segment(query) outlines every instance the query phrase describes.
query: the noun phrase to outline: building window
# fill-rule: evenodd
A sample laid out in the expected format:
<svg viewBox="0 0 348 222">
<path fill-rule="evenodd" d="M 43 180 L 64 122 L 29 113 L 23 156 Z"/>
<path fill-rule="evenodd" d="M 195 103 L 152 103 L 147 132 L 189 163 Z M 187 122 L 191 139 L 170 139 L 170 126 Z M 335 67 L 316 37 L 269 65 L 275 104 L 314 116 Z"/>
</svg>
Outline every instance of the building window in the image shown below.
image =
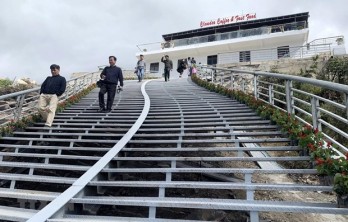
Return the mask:
<svg viewBox="0 0 348 222">
<path fill-rule="evenodd" d="M 242 51 L 240 52 L 239 53 L 239 62 L 250 62 L 250 51 Z"/>
<path fill-rule="evenodd" d="M 278 59 L 281 58 L 283 58 L 290 57 L 289 48 L 289 46 L 280 46 L 282 47 L 277 47 L 277 51 Z"/>
<path fill-rule="evenodd" d="M 207 65 L 216 65 L 217 63 L 217 55 L 210 55 L 212 56 L 208 56 L 207 59 Z"/>
<path fill-rule="evenodd" d="M 211 42 L 216 40 L 216 36 L 214 35 L 209 35 L 208 38 L 208 42 Z"/>
<path fill-rule="evenodd" d="M 156 71 L 156 74 L 159 70 L 159 63 L 151 63 L 150 66 L 150 73 L 155 73 Z"/>
</svg>

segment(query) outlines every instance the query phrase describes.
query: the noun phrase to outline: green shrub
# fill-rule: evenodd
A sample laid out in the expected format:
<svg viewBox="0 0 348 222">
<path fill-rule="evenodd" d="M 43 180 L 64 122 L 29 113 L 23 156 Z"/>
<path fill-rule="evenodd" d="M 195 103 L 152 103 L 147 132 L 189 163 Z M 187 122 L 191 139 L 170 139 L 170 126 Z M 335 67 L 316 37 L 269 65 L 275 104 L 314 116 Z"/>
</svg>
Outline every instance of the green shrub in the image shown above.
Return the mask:
<svg viewBox="0 0 348 222">
<path fill-rule="evenodd" d="M 7 87 L 11 85 L 12 84 L 11 79 L 10 81 L 7 77 L 6 79 L 0 79 L 0 88 Z"/>
</svg>

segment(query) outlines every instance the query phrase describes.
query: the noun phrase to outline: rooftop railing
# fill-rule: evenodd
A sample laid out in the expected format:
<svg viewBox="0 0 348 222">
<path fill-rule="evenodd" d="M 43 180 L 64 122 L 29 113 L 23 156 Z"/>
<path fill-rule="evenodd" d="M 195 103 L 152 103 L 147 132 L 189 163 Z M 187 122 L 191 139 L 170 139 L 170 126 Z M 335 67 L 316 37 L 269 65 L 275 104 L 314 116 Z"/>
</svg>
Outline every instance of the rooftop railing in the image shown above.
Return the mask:
<svg viewBox="0 0 348 222">
<path fill-rule="evenodd" d="M 258 28 L 242 30 L 228 32 L 224 33 L 220 33 L 209 35 L 181 39 L 164 42 L 160 42 L 144 44 L 137 45 L 141 52 L 145 52 L 151 50 L 170 48 L 184 46 L 204 43 L 218 41 L 227 40 L 252 36 L 271 34 L 269 33 L 283 32 L 297 30 L 301 30 L 307 28 L 307 22 L 302 21 L 300 22 L 296 22 L 270 26 L 266 26 Z"/>
<path fill-rule="evenodd" d="M 326 54 L 327 56 L 336 55 L 340 55 L 339 51 L 333 50 L 338 46 L 342 47 L 342 49 L 345 53 L 344 45 L 339 45 L 334 41 L 326 41 L 326 43 L 320 43 L 314 40 L 311 44 L 307 44 L 303 46 L 294 46 L 292 47 L 286 46 L 275 48 L 271 48 L 255 50 L 251 50 L 243 53 L 244 57 L 240 55 L 241 51 L 233 51 L 221 53 L 218 53 L 218 64 L 234 63 L 241 62 L 257 62 L 275 60 L 283 58 L 299 59 L 306 58 L 311 58 L 316 55 L 321 54 Z M 344 39 L 342 36 L 336 38 Z M 332 37 L 327 38 L 332 40 Z"/>
</svg>

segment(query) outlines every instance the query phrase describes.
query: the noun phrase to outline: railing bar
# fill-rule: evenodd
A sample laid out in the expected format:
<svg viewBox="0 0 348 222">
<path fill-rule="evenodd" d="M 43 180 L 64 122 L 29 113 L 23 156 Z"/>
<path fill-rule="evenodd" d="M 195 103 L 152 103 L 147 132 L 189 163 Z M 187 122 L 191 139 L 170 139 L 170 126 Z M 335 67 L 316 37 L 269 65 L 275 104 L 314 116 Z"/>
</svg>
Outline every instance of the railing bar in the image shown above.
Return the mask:
<svg viewBox="0 0 348 222">
<path fill-rule="evenodd" d="M 273 98 L 274 100 L 280 103 L 285 105 L 287 103 L 283 101 L 276 98 Z"/>
<path fill-rule="evenodd" d="M 296 106 L 294 106 L 295 110 L 296 110 L 311 117 L 312 117 L 312 114 Z"/>
<path fill-rule="evenodd" d="M 337 133 L 338 133 L 343 136 L 343 137 L 348 138 L 348 134 L 338 128 L 327 122 L 321 119 L 319 119 L 318 122 L 322 123 L 324 125 Z"/>
<path fill-rule="evenodd" d="M 307 102 L 296 97 L 293 97 L 294 101 L 299 102 L 310 107 L 311 105 L 311 103 Z"/>
<path fill-rule="evenodd" d="M 334 118 L 336 118 L 336 119 L 341 121 L 346 124 L 348 124 L 348 120 L 336 114 L 321 108 L 318 108 L 319 110 L 329 115 Z"/>
<path fill-rule="evenodd" d="M 323 135 L 326 139 L 331 141 L 333 145 L 334 144 L 336 145 L 340 148 L 346 153 L 348 152 L 348 148 L 344 146 L 338 142 L 328 135 L 324 133 L 323 134 Z M 345 156 L 342 152 L 338 150 L 333 147 L 332 149 L 338 154 L 343 157 L 345 157 Z"/>
</svg>

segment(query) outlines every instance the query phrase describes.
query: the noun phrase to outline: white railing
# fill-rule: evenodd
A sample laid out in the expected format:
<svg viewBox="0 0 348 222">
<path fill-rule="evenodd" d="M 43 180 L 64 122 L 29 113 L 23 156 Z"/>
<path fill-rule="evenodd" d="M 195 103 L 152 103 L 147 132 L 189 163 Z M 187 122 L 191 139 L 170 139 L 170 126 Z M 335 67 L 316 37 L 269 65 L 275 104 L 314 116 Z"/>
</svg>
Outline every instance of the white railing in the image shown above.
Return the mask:
<svg viewBox="0 0 348 222">
<path fill-rule="evenodd" d="M 37 112 L 38 101 L 40 89 L 40 87 L 30 89 L 9 94 L 0 96 L 0 102 L 2 102 L 0 105 L 0 126 L 5 124 L 12 120 L 16 121 L 21 118 Z M 67 85 L 66 90 L 63 95 L 59 97 L 59 102 L 63 101 L 79 92 L 97 81 L 99 78 L 100 72 L 95 72 L 93 73 L 89 73 L 73 79 L 67 81 Z"/>
<path fill-rule="evenodd" d="M 326 140 L 331 142 L 336 145 L 339 156 L 348 151 L 348 85 L 339 84 L 321 80 L 283 74 L 255 71 L 249 71 L 219 68 L 207 66 L 200 66 L 198 76 L 203 79 L 233 89 L 241 90 L 248 93 L 252 93 L 254 97 L 288 113 L 295 114 L 296 118 L 304 124 L 308 124 L 322 131 Z M 333 99 L 328 99 L 310 92 L 309 88 L 319 88 L 322 90 L 326 90 L 336 95 L 340 95 L 336 101 Z"/>
<path fill-rule="evenodd" d="M 137 46 L 141 52 L 145 52 L 151 50 L 156 50 L 168 48 L 172 48 L 190 45 L 200 44 L 210 42 L 226 40 L 253 36 L 262 35 L 266 35 L 271 33 L 292 31 L 293 30 L 301 30 L 307 28 L 307 22 L 303 21 L 299 21 L 301 22 L 296 22 L 263 27 L 250 29 L 233 31 L 229 32 L 214 34 L 195 37 L 179 39 L 169 41 L 165 42 L 161 42 L 141 44 L 137 45 Z"/>
</svg>

